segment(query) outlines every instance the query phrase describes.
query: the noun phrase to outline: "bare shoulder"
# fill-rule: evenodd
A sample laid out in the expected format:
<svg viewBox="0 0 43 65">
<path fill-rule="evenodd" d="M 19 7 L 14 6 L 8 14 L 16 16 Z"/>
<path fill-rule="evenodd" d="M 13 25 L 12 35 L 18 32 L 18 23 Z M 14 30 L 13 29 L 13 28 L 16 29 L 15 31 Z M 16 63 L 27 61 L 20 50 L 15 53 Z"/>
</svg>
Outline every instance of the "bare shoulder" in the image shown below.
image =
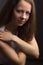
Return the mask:
<svg viewBox="0 0 43 65">
<path fill-rule="evenodd" d="M 30 44 L 37 44 L 37 41 L 34 35 L 33 36 L 33 37 L 31 41 L 30 40 Z"/>
</svg>

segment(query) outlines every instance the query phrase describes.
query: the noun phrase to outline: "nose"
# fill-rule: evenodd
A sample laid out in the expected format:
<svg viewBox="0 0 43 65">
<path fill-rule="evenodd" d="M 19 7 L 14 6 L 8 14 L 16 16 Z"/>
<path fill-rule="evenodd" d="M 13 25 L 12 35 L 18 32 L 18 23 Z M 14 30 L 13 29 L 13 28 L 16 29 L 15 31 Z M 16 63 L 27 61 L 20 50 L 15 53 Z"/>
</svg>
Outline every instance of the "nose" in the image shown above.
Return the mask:
<svg viewBox="0 0 43 65">
<path fill-rule="evenodd" d="M 22 19 L 26 19 L 26 13 L 23 13 L 21 17 Z"/>
</svg>

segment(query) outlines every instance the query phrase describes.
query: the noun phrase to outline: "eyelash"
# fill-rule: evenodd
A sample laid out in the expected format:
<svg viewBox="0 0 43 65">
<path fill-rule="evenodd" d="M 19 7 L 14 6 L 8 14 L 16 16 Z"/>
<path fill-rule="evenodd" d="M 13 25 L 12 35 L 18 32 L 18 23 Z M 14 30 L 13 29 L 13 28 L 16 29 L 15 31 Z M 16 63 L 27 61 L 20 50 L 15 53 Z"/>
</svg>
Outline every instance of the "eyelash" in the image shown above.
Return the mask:
<svg viewBox="0 0 43 65">
<path fill-rule="evenodd" d="M 19 13 L 23 13 L 25 11 L 21 10 L 15 10 Z M 30 15 L 32 13 L 26 12 L 27 15 Z"/>
<path fill-rule="evenodd" d="M 28 12 L 26 12 L 26 14 L 31 14 Z"/>
</svg>

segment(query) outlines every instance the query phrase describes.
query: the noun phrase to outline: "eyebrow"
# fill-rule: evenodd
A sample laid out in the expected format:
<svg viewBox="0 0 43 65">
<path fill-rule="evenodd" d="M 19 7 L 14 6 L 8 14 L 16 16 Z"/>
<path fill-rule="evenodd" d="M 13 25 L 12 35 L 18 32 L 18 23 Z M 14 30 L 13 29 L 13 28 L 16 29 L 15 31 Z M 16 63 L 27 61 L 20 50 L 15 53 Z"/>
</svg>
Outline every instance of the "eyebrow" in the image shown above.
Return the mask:
<svg viewBox="0 0 43 65">
<path fill-rule="evenodd" d="M 25 11 L 23 10 L 18 8 L 18 9 L 15 10 L 19 11 L 19 10 L 23 12 Z M 28 11 L 27 11 L 26 12 L 30 14 L 32 13 Z"/>
<path fill-rule="evenodd" d="M 21 9 L 17 9 L 15 10 L 19 12 L 20 10 L 23 14 L 24 12 L 25 11 Z M 30 16 L 31 14 L 31 12 L 27 11 L 25 12 L 28 13 Z"/>
</svg>

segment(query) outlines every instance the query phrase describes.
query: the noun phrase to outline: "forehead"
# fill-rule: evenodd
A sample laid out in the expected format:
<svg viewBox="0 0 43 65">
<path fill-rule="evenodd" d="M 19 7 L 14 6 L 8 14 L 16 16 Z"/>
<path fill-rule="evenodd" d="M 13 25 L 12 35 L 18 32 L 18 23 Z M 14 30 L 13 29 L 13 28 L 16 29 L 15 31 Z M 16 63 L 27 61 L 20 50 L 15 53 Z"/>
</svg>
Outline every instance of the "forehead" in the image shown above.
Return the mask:
<svg viewBox="0 0 43 65">
<path fill-rule="evenodd" d="M 18 3 L 17 8 L 20 8 L 31 11 L 31 7 L 32 8 L 30 3 L 26 1 L 22 0 Z"/>
</svg>

